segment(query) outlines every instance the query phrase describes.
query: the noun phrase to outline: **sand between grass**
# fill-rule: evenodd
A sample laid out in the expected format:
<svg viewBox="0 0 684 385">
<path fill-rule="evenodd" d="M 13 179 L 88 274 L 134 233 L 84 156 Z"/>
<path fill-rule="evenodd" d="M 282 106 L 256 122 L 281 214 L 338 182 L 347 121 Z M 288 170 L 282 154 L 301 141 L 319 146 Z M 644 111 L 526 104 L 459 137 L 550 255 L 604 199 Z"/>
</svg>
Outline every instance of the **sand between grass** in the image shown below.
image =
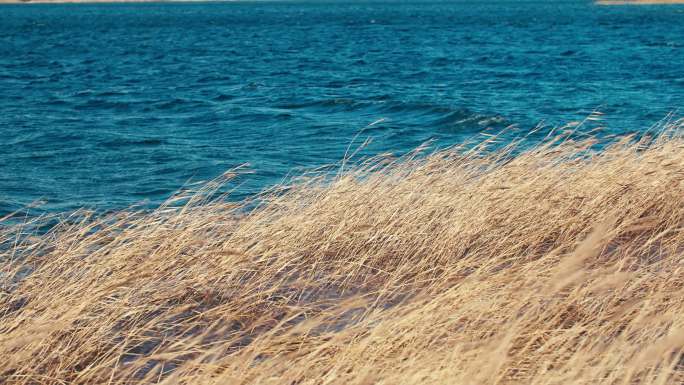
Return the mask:
<svg viewBox="0 0 684 385">
<path fill-rule="evenodd" d="M 464 146 L 430 154 L 413 153 L 399 159 L 382 156 L 343 169 L 333 179 L 312 175 L 244 202 L 232 203 L 211 194 L 223 181 L 208 184 L 202 191 L 177 196 L 153 212 L 130 210 L 104 216 L 75 213 L 47 234 L 30 234 L 31 224 L 2 226 L 0 242 L 0 383 L 7 384 L 500 384 L 675 384 L 684 382 L 684 141 L 680 135 L 684 124 L 680 120 L 658 138 L 623 138 L 599 152 L 593 151 L 594 139 L 572 140 L 562 134 L 514 156 L 514 145 L 492 152 L 485 149 L 495 137 L 475 147 Z"/>
</svg>

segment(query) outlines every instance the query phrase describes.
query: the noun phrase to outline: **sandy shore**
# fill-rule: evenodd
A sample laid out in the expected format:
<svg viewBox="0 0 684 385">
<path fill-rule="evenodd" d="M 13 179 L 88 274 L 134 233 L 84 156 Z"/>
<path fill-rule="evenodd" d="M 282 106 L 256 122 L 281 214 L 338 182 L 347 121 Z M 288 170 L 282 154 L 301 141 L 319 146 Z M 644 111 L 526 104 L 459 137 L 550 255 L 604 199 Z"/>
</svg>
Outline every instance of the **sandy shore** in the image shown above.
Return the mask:
<svg viewBox="0 0 684 385">
<path fill-rule="evenodd" d="M 684 4 L 684 0 L 600 0 L 595 3 L 602 5 L 648 5 L 669 4 Z"/>
<path fill-rule="evenodd" d="M 177 0 L 0 0 L 0 4 L 48 4 L 52 3 L 56 4 L 61 3 L 128 3 L 151 2 L 180 2 Z M 196 2 L 199 0 L 180 0 L 184 2 L 187 1 L 192 1 Z M 211 1 L 213 0 L 206 0 Z"/>
</svg>

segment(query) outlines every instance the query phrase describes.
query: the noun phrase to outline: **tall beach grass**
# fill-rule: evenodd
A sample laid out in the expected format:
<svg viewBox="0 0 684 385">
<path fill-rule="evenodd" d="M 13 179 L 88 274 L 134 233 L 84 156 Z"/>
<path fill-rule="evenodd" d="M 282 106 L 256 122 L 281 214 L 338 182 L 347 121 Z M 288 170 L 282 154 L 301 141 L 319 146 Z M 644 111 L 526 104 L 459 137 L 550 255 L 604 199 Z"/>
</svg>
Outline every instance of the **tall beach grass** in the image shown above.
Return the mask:
<svg viewBox="0 0 684 385">
<path fill-rule="evenodd" d="M 153 212 L 128 210 L 106 215 L 75 213 L 47 232 L 32 233 L 37 223 L 7 224 L 0 229 L 0 384 L 505 384 L 671 384 L 684 382 L 684 141 L 680 136 L 684 123 L 680 120 L 656 137 L 619 138 L 597 152 L 594 138 L 572 139 L 566 135 L 553 136 L 537 146 L 522 151 L 513 144 L 492 152 L 485 148 L 497 139 L 492 137 L 477 145 L 428 153 L 414 152 L 398 159 L 382 156 L 344 167 L 335 177 L 309 175 L 244 202 L 230 202 L 214 192 L 229 179 L 211 183 L 193 194 L 180 194 Z"/>
</svg>

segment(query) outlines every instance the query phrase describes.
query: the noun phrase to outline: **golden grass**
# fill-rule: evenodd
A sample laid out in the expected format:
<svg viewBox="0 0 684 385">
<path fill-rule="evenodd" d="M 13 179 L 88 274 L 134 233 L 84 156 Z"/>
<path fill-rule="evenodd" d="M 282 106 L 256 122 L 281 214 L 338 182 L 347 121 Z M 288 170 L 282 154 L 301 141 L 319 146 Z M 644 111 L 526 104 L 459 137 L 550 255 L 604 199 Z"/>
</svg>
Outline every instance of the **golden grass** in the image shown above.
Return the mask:
<svg viewBox="0 0 684 385">
<path fill-rule="evenodd" d="M 209 198 L 217 183 L 191 196 L 178 196 L 154 212 L 125 211 L 99 218 L 82 213 L 67 218 L 56 228 L 44 235 L 29 234 L 30 225 L 5 226 L 1 234 L 0 384 L 114 384 L 151 383 L 180 384 L 505 384 L 671 384 L 684 382 L 684 140 L 679 137 L 684 122 L 675 122 L 667 133 L 652 140 L 622 139 L 599 153 L 591 151 L 592 139 L 576 141 L 561 136 L 512 157 L 512 147 L 489 153 L 481 146 L 392 159 L 384 156 L 350 167 L 331 180 L 314 176 L 240 204 Z"/>
</svg>

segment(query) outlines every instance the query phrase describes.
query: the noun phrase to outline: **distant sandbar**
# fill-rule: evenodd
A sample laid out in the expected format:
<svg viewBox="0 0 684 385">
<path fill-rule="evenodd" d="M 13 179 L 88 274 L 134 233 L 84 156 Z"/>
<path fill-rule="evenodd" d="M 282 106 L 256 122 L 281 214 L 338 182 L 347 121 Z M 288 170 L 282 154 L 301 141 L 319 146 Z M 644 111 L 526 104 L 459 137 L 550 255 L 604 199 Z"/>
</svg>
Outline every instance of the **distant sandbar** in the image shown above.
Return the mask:
<svg viewBox="0 0 684 385">
<path fill-rule="evenodd" d="M 0 0 L 0 4 L 47 4 L 70 3 L 118 3 L 151 2 L 174 2 L 183 1 L 183 2 L 190 1 L 195 2 L 198 0 Z M 207 0 L 212 1 L 214 0 Z"/>
<path fill-rule="evenodd" d="M 684 0 L 599 0 L 595 2 L 600 5 L 647 5 L 668 4 L 684 4 Z"/>
</svg>

